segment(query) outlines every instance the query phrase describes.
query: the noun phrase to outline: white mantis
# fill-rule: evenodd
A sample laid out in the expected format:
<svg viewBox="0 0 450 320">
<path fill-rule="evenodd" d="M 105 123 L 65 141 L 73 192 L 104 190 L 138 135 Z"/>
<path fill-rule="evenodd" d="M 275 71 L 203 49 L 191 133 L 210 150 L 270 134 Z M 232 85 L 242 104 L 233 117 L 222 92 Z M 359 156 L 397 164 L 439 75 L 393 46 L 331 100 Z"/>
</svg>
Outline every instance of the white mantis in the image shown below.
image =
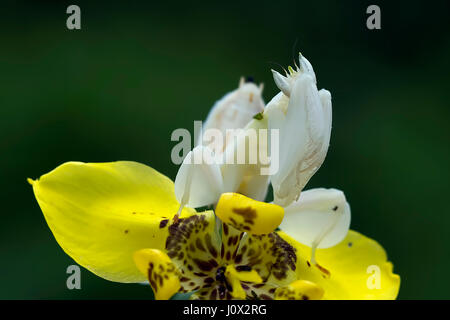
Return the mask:
<svg viewBox="0 0 450 320">
<path fill-rule="evenodd" d="M 349 230 L 351 217 L 350 208 L 343 192 L 339 190 L 321 188 L 303 191 L 304 186 L 320 167 L 326 156 L 331 136 L 332 108 L 330 92 L 324 89 L 317 90 L 316 76 L 310 62 L 300 54 L 299 65 L 296 70 L 289 68 L 289 72 L 284 76 L 273 70 L 274 80 L 280 91 L 265 107 L 262 95 L 262 85 L 258 86 L 241 80 L 239 88 L 226 95 L 214 105 L 208 116 L 204 130 L 216 129 L 224 135 L 228 129 L 260 129 L 279 130 L 279 169 L 270 176 L 263 176 L 254 168 L 259 166 L 246 164 L 234 165 L 220 164 L 213 160 L 219 155 L 235 151 L 239 142 L 229 140 L 227 135 L 224 144 L 203 146 L 203 135 L 199 139 L 197 147 L 189 153 L 179 170 L 175 183 L 176 196 L 181 205 L 179 212 L 183 206 L 198 207 L 217 203 L 222 192 L 238 192 L 258 200 L 264 200 L 270 180 L 273 188 L 274 202 L 285 209 L 285 215 L 280 227 L 288 232 L 295 239 L 311 248 L 311 262 L 316 263 L 315 255 L 316 249 L 331 247 L 342 241 Z M 267 141 L 258 140 L 259 147 L 269 148 Z M 200 164 L 191 162 L 193 158 L 205 160 Z M 257 119 L 253 119 L 255 114 L 262 114 Z"/>
</svg>

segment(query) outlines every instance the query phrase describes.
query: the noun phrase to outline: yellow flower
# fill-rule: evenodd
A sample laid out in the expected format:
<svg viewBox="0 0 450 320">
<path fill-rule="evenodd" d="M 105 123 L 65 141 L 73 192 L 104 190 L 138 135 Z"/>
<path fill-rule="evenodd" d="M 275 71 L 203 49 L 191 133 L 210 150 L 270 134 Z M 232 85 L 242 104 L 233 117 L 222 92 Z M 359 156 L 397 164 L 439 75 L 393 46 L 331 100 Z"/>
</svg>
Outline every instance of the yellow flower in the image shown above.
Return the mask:
<svg viewBox="0 0 450 320">
<path fill-rule="evenodd" d="M 262 203 L 236 194 L 223 194 L 217 206 L 216 214 L 224 223 L 219 222 L 212 211 L 197 213 L 194 209 L 184 208 L 177 222 L 172 220 L 179 207 L 175 197 L 173 181 L 151 168 L 139 163 L 122 161 L 109 163 L 90 163 L 70 162 L 64 164 L 37 180 L 29 180 L 47 222 L 57 241 L 64 251 L 78 263 L 99 276 L 112 281 L 129 283 L 149 280 L 157 299 L 167 299 L 177 292 L 195 292 L 192 298 L 204 299 L 393 299 L 397 297 L 400 281 L 399 277 L 392 273 L 392 264 L 388 262 L 383 248 L 376 242 L 352 230 L 339 245 L 326 249 L 317 249 L 315 256 L 319 264 L 312 264 L 310 260 L 310 248 L 299 243 L 282 231 L 273 231 L 282 220 L 284 209 L 275 205 Z M 378 273 L 367 273 L 371 266 L 377 267 Z M 371 285 L 372 278 L 376 277 L 376 286 Z"/>
<path fill-rule="evenodd" d="M 381 245 L 350 229 L 350 207 L 342 190 L 320 188 L 304 191 L 303 188 L 325 159 L 331 135 L 331 93 L 325 90 L 318 90 L 312 65 L 300 54 L 298 68 L 284 77 L 274 71 L 274 80 L 281 91 L 264 107 L 261 87 L 241 82 L 239 89 L 220 100 L 209 115 L 206 127 L 222 133 L 230 128 L 245 128 L 244 135 L 212 149 L 200 143 L 183 160 L 174 183 L 168 178 L 151 168 L 135 162 L 91 163 L 68 162 L 35 181 L 29 180 L 48 224 L 60 246 L 78 263 L 99 276 L 116 282 L 149 282 L 157 299 L 168 299 L 178 292 L 193 292 L 192 299 L 396 299 L 401 279 L 392 272 L 393 267 Z M 280 158 L 279 169 L 262 173 L 263 162 L 235 163 L 215 161 L 218 152 L 226 159 L 230 159 L 251 141 L 249 133 L 263 132 L 268 128 L 280 132 L 279 150 Z M 259 136 L 254 142 L 259 153 L 278 143 Z M 267 193 L 270 180 L 274 191 L 274 204 L 261 202 Z M 215 211 L 196 212 L 195 208 L 215 204 Z M 278 161 L 270 161 L 270 169 L 278 168 Z"/>
</svg>

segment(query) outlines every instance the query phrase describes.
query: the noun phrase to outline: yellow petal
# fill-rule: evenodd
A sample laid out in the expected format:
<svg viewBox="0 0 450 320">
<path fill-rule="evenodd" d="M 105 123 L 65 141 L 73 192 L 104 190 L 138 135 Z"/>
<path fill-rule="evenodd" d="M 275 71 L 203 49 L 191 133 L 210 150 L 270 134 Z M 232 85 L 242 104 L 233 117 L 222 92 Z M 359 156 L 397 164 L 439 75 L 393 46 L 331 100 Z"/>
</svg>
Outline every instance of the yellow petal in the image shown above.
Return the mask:
<svg viewBox="0 0 450 320">
<path fill-rule="evenodd" d="M 143 249 L 134 253 L 134 260 L 138 269 L 142 274 L 147 276 L 154 293 L 156 300 L 169 300 L 173 295 L 179 291 L 180 287 L 179 272 L 165 252 L 155 249 Z"/>
<path fill-rule="evenodd" d="M 241 231 L 256 235 L 267 234 L 275 230 L 280 224 L 284 215 L 284 209 L 278 205 L 266 203 L 254 200 L 243 195 L 235 193 L 224 193 L 220 198 L 215 211 L 216 215 L 225 223 L 229 224 Z"/>
<path fill-rule="evenodd" d="M 242 300 L 246 298 L 246 294 L 244 290 L 241 285 L 241 281 L 252 282 L 250 283 L 258 284 L 262 283 L 262 280 L 258 273 L 254 270 L 238 270 L 232 265 L 227 265 L 225 272 L 225 276 L 228 282 L 232 288 L 231 294 L 233 298 Z"/>
<path fill-rule="evenodd" d="M 109 163 L 91 163 L 69 162 L 62 165 L 35 181 L 31 181 L 35 195 L 50 228 L 57 241 L 64 251 L 78 263 L 99 276 L 112 281 L 125 282 L 141 282 L 147 279 L 136 268 L 132 257 L 134 252 L 143 248 L 151 248 L 164 249 L 168 226 L 179 205 L 175 198 L 173 182 L 168 178 L 150 167 L 134 162 L 121 161 Z M 186 208 L 183 212 L 184 216 L 191 215 L 194 211 Z"/>
<path fill-rule="evenodd" d="M 284 232 L 278 234 L 296 249 L 297 257 L 296 273 L 299 279 L 312 281 L 324 289 L 323 299 L 365 299 L 369 300 L 376 299 L 395 299 L 398 294 L 400 283 L 400 277 L 392 272 L 393 268 L 392 263 L 388 262 L 385 250 L 375 241 L 357 232 L 350 230 L 346 238 L 340 243 L 334 247 L 316 250 L 316 260 L 321 265 L 320 269 L 309 262 L 310 254 L 310 248 L 299 243 Z M 329 276 L 324 273 L 324 269 L 328 270 Z"/>
<path fill-rule="evenodd" d="M 317 300 L 321 299 L 324 293 L 324 290 L 316 284 L 310 281 L 301 280 L 297 280 L 285 287 L 276 288 L 278 289 L 275 292 L 275 300 Z"/>
</svg>

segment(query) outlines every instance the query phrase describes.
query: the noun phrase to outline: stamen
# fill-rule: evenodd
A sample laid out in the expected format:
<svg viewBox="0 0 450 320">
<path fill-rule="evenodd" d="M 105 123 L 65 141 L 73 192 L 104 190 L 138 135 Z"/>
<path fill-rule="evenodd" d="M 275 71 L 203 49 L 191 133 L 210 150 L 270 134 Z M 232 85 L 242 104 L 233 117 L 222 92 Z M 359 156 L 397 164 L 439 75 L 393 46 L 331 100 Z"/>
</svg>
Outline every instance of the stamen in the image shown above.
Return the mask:
<svg viewBox="0 0 450 320">
<path fill-rule="evenodd" d="M 329 276 L 329 271 L 319 265 L 316 260 L 315 253 L 316 255 L 316 250 L 320 244 L 321 242 L 326 236 L 328 234 L 334 229 L 339 220 L 342 215 L 342 211 L 337 211 L 337 206 L 333 208 L 333 210 L 334 214 L 328 226 L 325 228 L 323 230 L 316 238 L 312 244 L 311 249 L 311 263 L 315 265 L 322 271 L 326 271 L 325 274 L 326 272 Z"/>
<path fill-rule="evenodd" d="M 225 270 L 225 275 L 227 282 L 231 285 L 232 289 L 231 294 L 234 298 L 239 299 L 245 299 L 246 293 L 242 286 L 241 281 L 251 282 L 255 284 L 259 284 L 262 283 L 262 279 L 259 275 L 255 270 L 247 271 L 239 271 L 232 265 L 228 265 Z"/>
<path fill-rule="evenodd" d="M 182 205 L 181 203 L 177 212 L 174 216 L 173 219 L 173 223 L 174 223 L 178 222 L 180 214 L 181 214 L 182 210 L 184 207 L 183 203 Z"/>
<path fill-rule="evenodd" d="M 316 264 L 317 263 L 315 257 L 316 250 L 318 245 L 318 243 L 313 243 L 312 247 L 311 248 L 311 257 L 310 259 L 312 264 Z"/>
</svg>

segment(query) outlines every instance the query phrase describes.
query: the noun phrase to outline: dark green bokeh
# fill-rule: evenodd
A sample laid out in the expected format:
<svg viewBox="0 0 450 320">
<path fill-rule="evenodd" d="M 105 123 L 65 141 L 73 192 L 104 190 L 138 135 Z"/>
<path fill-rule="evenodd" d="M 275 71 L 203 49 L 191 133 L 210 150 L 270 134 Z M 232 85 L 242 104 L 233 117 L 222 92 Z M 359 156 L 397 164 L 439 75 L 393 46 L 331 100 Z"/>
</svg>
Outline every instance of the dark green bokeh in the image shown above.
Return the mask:
<svg viewBox="0 0 450 320">
<path fill-rule="evenodd" d="M 78 2 L 82 11 L 82 31 L 68 31 L 65 25 L 67 3 L 31 1 L 3 6 L 0 27 L 1 42 L 0 59 L 0 180 L 2 196 L 0 254 L 0 298 L 152 298 L 151 290 L 146 286 L 116 284 L 97 277 L 82 269 L 82 290 L 66 290 L 66 267 L 74 263 L 58 246 L 46 224 L 26 178 L 36 178 L 68 160 L 91 161 L 133 160 L 145 163 L 174 179 L 177 169 L 170 161 L 170 134 L 176 128 L 193 128 L 193 120 L 203 120 L 215 100 L 236 87 L 241 75 L 251 75 L 265 86 L 264 96 L 267 102 L 277 91 L 269 69 L 292 64 L 299 50 L 312 61 L 318 78 L 318 85 L 331 91 L 333 96 L 333 127 L 331 147 L 324 165 L 307 187 L 334 187 L 344 190 L 352 208 L 352 228 L 378 240 L 386 249 L 402 279 L 399 299 L 449 298 L 450 238 L 450 217 L 447 203 L 449 176 L 449 64 L 450 48 L 449 7 L 446 1 L 398 1 L 394 4 L 376 1 L 382 10 L 382 30 L 370 31 L 365 27 L 367 1 L 284 1 L 232 3 L 227 2 L 195 4 L 183 1 L 166 5 L 125 1 L 121 4 Z"/>
</svg>

